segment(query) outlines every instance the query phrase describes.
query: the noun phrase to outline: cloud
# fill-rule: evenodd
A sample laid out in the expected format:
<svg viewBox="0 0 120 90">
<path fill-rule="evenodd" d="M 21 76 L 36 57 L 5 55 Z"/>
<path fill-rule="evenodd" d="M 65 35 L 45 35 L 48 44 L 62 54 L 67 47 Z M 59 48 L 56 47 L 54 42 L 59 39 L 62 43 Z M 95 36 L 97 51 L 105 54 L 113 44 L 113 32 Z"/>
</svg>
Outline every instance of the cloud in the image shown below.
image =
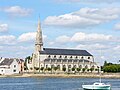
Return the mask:
<svg viewBox="0 0 120 90">
<path fill-rule="evenodd" d="M 10 7 L 0 8 L 0 10 L 5 12 L 13 16 L 27 16 L 31 14 L 32 13 L 32 9 L 29 9 L 23 8 L 19 6 L 12 6 Z"/>
<path fill-rule="evenodd" d="M 117 51 L 118 50 L 120 50 L 120 45 L 117 45 L 117 46 L 113 48 L 113 49 Z"/>
<path fill-rule="evenodd" d="M 84 41 L 106 41 L 111 39 L 113 37 L 110 35 L 99 34 L 95 33 L 87 34 L 81 32 L 77 32 L 79 33 L 76 33 L 72 36 L 71 41 L 77 41 L 75 42 Z"/>
<path fill-rule="evenodd" d="M 53 0 L 56 1 L 62 2 L 75 3 L 115 3 L 120 2 L 120 0 Z"/>
<path fill-rule="evenodd" d="M 11 45 L 16 43 L 16 37 L 12 35 L 2 35 L 4 36 L 0 36 L 0 42 L 1 46 L 2 44 L 6 44 Z"/>
<path fill-rule="evenodd" d="M 89 42 L 87 41 L 91 42 L 98 41 L 96 42 L 104 41 L 108 41 L 112 40 L 113 36 L 112 35 L 108 35 L 93 33 L 87 34 L 82 32 L 78 32 L 76 33 L 72 36 L 71 37 L 69 36 L 64 35 L 62 36 L 57 37 L 55 41 L 61 43 L 74 42 L 79 42 L 84 41 L 87 42 L 85 41 Z"/>
<path fill-rule="evenodd" d="M 111 48 L 108 46 L 103 44 L 95 43 L 93 44 L 88 44 L 90 45 L 84 44 L 80 44 L 75 47 L 78 48 L 90 50 L 93 50 L 94 47 L 94 50 L 98 50 Z"/>
<path fill-rule="evenodd" d="M 114 28 L 116 30 L 120 30 L 120 23 L 117 23 Z"/>
<path fill-rule="evenodd" d="M 18 37 L 18 41 L 21 42 L 34 42 L 36 37 L 36 32 L 27 32 L 29 33 L 24 33 Z M 43 35 L 43 40 L 48 36 L 44 35 Z"/>
<path fill-rule="evenodd" d="M 57 37 L 55 41 L 61 43 L 65 43 L 70 41 L 70 37 L 69 37 L 65 35 Z"/>
<path fill-rule="evenodd" d="M 33 49 L 34 51 L 34 46 L 29 46 L 31 45 L 27 46 L 23 46 L 18 44 L 16 45 L 4 46 L 0 46 L 0 56 L 4 57 L 13 58 L 13 57 L 18 58 L 25 58 L 27 56 L 32 55 Z"/>
<path fill-rule="evenodd" d="M 57 26 L 61 27 L 74 28 L 83 28 L 92 27 L 94 24 L 94 26 L 104 23 L 109 22 L 118 18 L 120 18 L 120 10 L 119 10 L 120 8 L 82 8 L 78 11 L 74 12 L 58 16 L 49 16 L 44 20 L 44 24 L 50 26 Z"/>
<path fill-rule="evenodd" d="M 18 41 L 21 42 L 29 42 L 34 41 L 36 36 L 36 32 L 27 32 L 29 33 L 24 33 L 18 37 Z"/>
<path fill-rule="evenodd" d="M 8 24 L 0 24 L 0 32 L 7 32 L 8 30 Z"/>
</svg>

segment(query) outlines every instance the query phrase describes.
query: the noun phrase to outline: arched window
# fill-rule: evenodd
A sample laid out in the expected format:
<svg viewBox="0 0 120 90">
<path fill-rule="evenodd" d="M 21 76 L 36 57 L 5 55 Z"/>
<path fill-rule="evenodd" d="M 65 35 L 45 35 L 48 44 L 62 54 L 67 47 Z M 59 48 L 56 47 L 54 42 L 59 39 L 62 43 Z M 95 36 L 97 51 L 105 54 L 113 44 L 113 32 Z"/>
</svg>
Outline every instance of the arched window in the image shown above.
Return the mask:
<svg viewBox="0 0 120 90">
<path fill-rule="evenodd" d="M 51 68 L 54 68 L 56 66 L 52 65 L 51 64 Z"/>
<path fill-rule="evenodd" d="M 76 68 L 76 65 L 74 65 L 73 68 Z"/>
<path fill-rule="evenodd" d="M 57 65 L 57 67 L 60 71 L 60 65 Z"/>
<path fill-rule="evenodd" d="M 71 65 L 68 65 L 68 68 L 71 68 Z"/>
<path fill-rule="evenodd" d="M 79 65 L 79 68 L 82 68 L 82 65 Z"/>
<path fill-rule="evenodd" d="M 66 65 L 63 65 L 63 68 L 66 68 Z"/>
<path fill-rule="evenodd" d="M 86 64 L 85 69 L 88 69 L 88 66 Z"/>
</svg>

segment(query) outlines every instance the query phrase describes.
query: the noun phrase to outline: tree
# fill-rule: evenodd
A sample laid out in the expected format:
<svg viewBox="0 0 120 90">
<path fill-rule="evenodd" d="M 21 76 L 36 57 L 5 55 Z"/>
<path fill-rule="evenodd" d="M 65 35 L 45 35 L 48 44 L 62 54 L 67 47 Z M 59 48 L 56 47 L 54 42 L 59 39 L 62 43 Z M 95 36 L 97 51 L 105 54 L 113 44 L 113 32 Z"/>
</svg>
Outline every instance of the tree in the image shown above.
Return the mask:
<svg viewBox="0 0 120 90">
<path fill-rule="evenodd" d="M 90 69 L 91 72 L 91 74 L 94 69 L 92 66 Z"/>
<path fill-rule="evenodd" d="M 47 70 L 49 71 L 53 70 L 52 69 L 48 67 Z"/>
<path fill-rule="evenodd" d="M 40 69 L 43 73 L 44 68 L 45 67 L 41 67 Z"/>
<path fill-rule="evenodd" d="M 34 67 L 35 70 L 39 70 L 39 67 Z"/>
<path fill-rule="evenodd" d="M 77 68 L 77 71 L 80 72 L 81 70 L 81 68 Z"/>
<path fill-rule="evenodd" d="M 66 69 L 64 66 L 62 69 L 65 73 Z"/>
<path fill-rule="evenodd" d="M 54 67 L 55 72 L 58 68 L 59 67 Z"/>
<path fill-rule="evenodd" d="M 27 56 L 25 59 L 24 66 L 24 70 L 28 70 L 27 63 L 28 62 L 29 64 L 29 60 L 33 59 L 30 57 L 32 56 Z"/>
<path fill-rule="evenodd" d="M 73 66 L 72 71 L 75 71 L 75 68 Z"/>
<path fill-rule="evenodd" d="M 83 67 L 82 72 L 85 72 L 86 68 L 84 68 Z"/>
<path fill-rule="evenodd" d="M 90 69 L 87 69 L 88 73 Z"/>
</svg>

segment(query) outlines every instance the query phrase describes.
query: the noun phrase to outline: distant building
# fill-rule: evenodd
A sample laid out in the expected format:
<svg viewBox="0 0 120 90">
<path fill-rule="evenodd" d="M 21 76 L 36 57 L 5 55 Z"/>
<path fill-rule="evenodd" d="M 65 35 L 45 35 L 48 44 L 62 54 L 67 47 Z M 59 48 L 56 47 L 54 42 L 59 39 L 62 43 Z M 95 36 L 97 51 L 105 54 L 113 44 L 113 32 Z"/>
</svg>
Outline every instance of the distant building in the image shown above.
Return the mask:
<svg viewBox="0 0 120 90">
<path fill-rule="evenodd" d="M 87 51 L 86 50 L 72 49 L 62 49 L 58 48 L 60 49 L 54 48 L 43 48 L 42 33 L 41 27 L 40 25 L 40 21 L 39 19 L 38 25 L 36 37 L 35 46 L 35 52 L 33 54 L 32 60 L 30 60 L 27 66 L 28 66 L 28 70 L 29 68 L 32 72 L 35 68 L 44 68 L 44 69 L 57 67 L 60 70 L 58 71 L 62 71 L 64 67 L 65 69 L 66 67 L 66 71 L 71 70 L 73 68 L 86 68 L 86 70 L 92 68 L 97 68 L 97 64 L 94 62 L 94 58 L 92 54 L 91 54 Z"/>
<path fill-rule="evenodd" d="M 0 64 L 0 74 L 2 75 L 6 75 L 19 74 L 23 72 L 24 66 L 24 61 L 21 59 L 14 59 L 10 58 L 12 59 L 6 58 L 2 58 L 0 61 L 1 61 Z"/>
</svg>

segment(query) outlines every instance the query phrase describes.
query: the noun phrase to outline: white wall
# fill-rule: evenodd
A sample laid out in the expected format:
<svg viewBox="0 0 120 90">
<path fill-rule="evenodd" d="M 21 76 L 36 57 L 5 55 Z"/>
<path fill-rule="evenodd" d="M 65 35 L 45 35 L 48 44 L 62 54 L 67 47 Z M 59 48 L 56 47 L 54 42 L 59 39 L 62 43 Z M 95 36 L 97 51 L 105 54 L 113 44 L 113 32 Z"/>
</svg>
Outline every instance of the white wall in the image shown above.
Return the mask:
<svg viewBox="0 0 120 90">
<path fill-rule="evenodd" d="M 20 65 L 18 65 L 18 63 L 14 58 L 14 60 L 11 65 L 5 68 L 4 67 L 4 66 L 0 68 L 0 74 L 5 75 L 18 74 L 19 74 L 20 70 Z"/>
</svg>

